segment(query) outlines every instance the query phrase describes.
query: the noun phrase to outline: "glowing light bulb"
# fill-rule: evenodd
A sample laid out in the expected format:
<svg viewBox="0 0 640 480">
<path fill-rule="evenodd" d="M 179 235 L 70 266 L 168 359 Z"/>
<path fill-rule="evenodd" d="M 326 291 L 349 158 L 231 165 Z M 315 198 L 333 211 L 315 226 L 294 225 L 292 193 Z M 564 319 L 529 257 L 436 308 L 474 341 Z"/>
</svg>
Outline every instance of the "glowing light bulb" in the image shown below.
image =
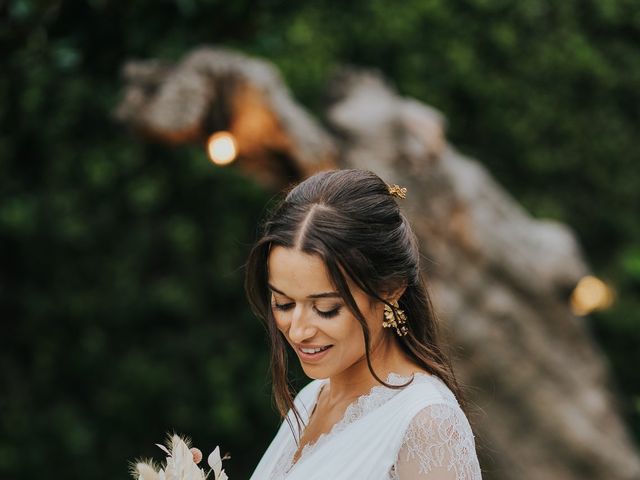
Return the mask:
<svg viewBox="0 0 640 480">
<path fill-rule="evenodd" d="M 611 306 L 614 299 L 614 293 L 612 288 L 596 277 L 588 275 L 582 278 L 578 283 L 572 293 L 570 301 L 572 310 L 575 315 L 584 316 L 596 310 L 602 310 Z"/>
<path fill-rule="evenodd" d="M 207 149 L 210 160 L 217 165 L 226 165 L 232 162 L 236 158 L 238 149 L 236 141 L 234 137 L 230 132 L 224 131 L 219 131 L 210 136 L 207 142 Z"/>
</svg>

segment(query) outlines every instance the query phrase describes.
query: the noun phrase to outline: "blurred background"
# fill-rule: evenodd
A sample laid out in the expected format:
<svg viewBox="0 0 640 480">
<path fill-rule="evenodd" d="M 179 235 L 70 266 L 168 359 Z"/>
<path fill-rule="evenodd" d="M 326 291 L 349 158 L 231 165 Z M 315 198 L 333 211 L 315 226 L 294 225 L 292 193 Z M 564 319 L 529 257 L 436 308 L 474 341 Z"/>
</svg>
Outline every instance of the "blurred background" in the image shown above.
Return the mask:
<svg viewBox="0 0 640 480">
<path fill-rule="evenodd" d="M 295 101 L 322 126 L 328 80 L 340 64 L 376 69 L 400 95 L 428 104 L 446 115 L 447 139 L 463 154 L 475 158 L 532 216 L 560 221 L 574 230 L 593 273 L 614 296 L 595 310 L 574 311 L 592 339 L 610 378 L 609 390 L 633 446 L 640 440 L 640 177 L 638 139 L 640 123 L 640 7 L 632 0 L 509 1 L 501 0 L 316 1 L 312 2 L 178 0 L 117 2 L 108 0 L 70 1 L 18 1 L 0 2 L 0 399 L 0 479 L 25 479 L 48 472 L 49 478 L 127 479 L 127 462 L 141 456 L 161 457 L 155 445 L 171 430 L 190 435 L 204 451 L 218 445 L 232 456 L 225 466 L 231 479 L 248 478 L 280 422 L 271 403 L 266 334 L 249 310 L 243 293 L 243 264 L 260 220 L 276 191 L 232 164 L 214 165 L 203 142 L 156 142 L 116 120 L 114 113 L 123 96 L 122 66 L 131 59 L 158 59 L 171 64 L 202 44 L 221 46 L 268 61 L 279 70 Z M 495 469 L 487 478 L 514 478 Z"/>
</svg>

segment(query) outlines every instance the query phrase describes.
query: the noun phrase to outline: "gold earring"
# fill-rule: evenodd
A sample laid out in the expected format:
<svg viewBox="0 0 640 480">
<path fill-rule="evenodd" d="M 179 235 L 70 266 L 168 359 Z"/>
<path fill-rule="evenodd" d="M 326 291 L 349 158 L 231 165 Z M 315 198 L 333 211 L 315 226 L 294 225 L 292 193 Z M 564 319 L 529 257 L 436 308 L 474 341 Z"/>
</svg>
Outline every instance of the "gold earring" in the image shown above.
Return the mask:
<svg viewBox="0 0 640 480">
<path fill-rule="evenodd" d="M 391 309 L 386 303 L 384 306 L 384 317 L 385 319 L 382 324 L 384 328 L 395 328 L 397 336 L 404 336 L 409 333 L 406 324 L 407 318 L 405 312 L 399 308 L 399 302 L 395 301 L 391 303 L 395 309 Z"/>
</svg>

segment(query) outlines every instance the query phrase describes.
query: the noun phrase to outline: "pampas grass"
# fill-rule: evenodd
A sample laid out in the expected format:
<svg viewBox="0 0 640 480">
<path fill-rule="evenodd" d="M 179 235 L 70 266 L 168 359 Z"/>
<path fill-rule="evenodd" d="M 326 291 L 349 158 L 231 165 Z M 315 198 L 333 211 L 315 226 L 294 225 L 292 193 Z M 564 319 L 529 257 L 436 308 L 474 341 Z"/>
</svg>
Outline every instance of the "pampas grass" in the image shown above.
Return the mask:
<svg viewBox="0 0 640 480">
<path fill-rule="evenodd" d="M 208 457 L 207 462 L 211 469 L 207 472 L 197 466 L 202 458 L 202 453 L 199 449 L 191 447 L 189 438 L 169 433 L 166 445 L 155 444 L 168 455 L 164 466 L 157 465 L 152 459 L 137 460 L 131 464 L 130 471 L 135 480 L 207 480 L 209 475 L 213 473 L 213 480 L 229 480 L 222 467 L 222 460 L 229 458 L 228 456 L 221 458 L 219 447 L 215 448 Z"/>
</svg>

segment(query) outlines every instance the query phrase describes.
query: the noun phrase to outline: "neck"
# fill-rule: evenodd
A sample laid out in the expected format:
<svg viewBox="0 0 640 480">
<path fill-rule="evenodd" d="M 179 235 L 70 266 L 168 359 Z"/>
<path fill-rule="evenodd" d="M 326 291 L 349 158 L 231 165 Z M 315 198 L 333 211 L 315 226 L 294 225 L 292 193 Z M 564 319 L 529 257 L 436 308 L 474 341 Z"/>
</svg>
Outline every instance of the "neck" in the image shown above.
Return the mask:
<svg viewBox="0 0 640 480">
<path fill-rule="evenodd" d="M 341 372 L 329 378 L 327 397 L 328 405 L 336 405 L 346 402 L 350 402 L 354 399 L 369 392 L 373 386 L 380 384 L 371 373 L 367 364 L 366 355 L 362 356 L 357 362 Z M 386 381 L 388 374 L 392 372 L 402 373 L 407 371 L 407 366 L 410 362 L 394 338 L 382 334 L 380 339 L 372 345 L 370 354 L 371 364 L 376 374 L 381 380 Z"/>
</svg>

